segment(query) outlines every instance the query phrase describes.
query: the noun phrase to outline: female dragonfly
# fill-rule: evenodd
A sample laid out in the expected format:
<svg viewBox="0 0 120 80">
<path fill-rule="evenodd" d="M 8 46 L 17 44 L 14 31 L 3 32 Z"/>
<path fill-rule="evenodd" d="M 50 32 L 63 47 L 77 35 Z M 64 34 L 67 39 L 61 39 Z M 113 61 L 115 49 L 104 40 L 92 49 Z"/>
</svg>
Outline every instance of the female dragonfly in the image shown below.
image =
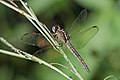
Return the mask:
<svg viewBox="0 0 120 80">
<path fill-rule="evenodd" d="M 85 9 L 84 9 L 75 20 L 72 25 L 69 29 L 67 33 L 62 29 L 60 29 L 59 25 L 56 25 L 52 27 L 52 30 L 54 34 L 53 35 L 55 39 L 55 41 L 56 39 L 58 43 L 62 43 L 61 42 L 66 44 L 68 48 L 75 56 L 80 62 L 85 70 L 88 72 L 90 71 L 87 65 L 80 55 L 77 51 L 76 49 L 79 49 L 85 46 L 88 41 L 98 32 L 98 27 L 96 26 L 89 27 L 85 28 L 82 26 L 81 25 L 86 19 L 87 14 L 87 10 Z M 44 47 L 48 46 L 48 45 L 44 38 L 40 33 L 34 33 L 32 34 L 28 33 L 26 34 L 22 37 L 22 40 L 27 44 L 40 47 Z M 46 43 L 47 45 L 45 45 Z"/>
</svg>

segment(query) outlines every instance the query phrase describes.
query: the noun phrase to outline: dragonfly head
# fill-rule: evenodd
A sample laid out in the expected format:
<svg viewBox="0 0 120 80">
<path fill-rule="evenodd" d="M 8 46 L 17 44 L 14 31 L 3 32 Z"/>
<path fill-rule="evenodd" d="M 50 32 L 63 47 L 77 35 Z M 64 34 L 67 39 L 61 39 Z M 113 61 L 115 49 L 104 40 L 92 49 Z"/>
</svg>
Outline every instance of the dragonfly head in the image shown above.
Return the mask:
<svg viewBox="0 0 120 80">
<path fill-rule="evenodd" d="M 52 30 L 55 34 L 57 30 L 61 30 L 60 29 L 59 25 L 56 25 L 52 27 Z"/>
</svg>

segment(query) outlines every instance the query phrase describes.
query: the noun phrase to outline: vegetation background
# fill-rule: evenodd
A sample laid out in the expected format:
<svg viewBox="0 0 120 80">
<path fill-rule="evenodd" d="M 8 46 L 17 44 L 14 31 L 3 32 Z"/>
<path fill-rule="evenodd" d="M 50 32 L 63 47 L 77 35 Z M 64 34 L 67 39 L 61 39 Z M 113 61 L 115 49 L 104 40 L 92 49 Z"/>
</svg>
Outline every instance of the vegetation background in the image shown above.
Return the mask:
<svg viewBox="0 0 120 80">
<path fill-rule="evenodd" d="M 58 24 L 64 28 L 67 24 L 72 24 L 72 22 L 75 18 L 79 14 L 81 10 L 86 9 L 88 10 L 88 18 L 86 22 L 87 25 L 91 26 L 95 25 L 99 27 L 99 31 L 98 32 L 88 43 L 83 49 L 79 50 L 80 53 L 90 68 L 91 72 L 89 73 L 86 72 L 72 54 L 71 53 L 72 57 L 70 55 L 69 57 L 77 69 L 84 79 L 85 80 L 104 80 L 107 76 L 112 75 L 113 75 L 117 78 L 112 78 L 107 80 L 120 80 L 120 8 L 119 10 L 120 4 L 120 0 L 27 0 L 28 3 L 34 11 L 41 22 L 47 25 L 47 27 L 51 30 L 52 25 Z M 65 78 L 58 73 L 43 65 L 40 65 L 31 61 L 28 61 L 10 56 L 2 54 L 0 54 L 0 80 L 66 80 L 66 78 Z M 16 47 L 27 52 L 32 53 L 36 52 L 40 48 L 25 45 L 21 40 L 22 35 L 23 35 L 30 32 L 37 31 L 25 17 L 8 8 L 1 4 L 0 5 L 0 36 L 4 37 L 6 39 L 10 42 Z M 48 61 L 54 62 L 58 62 L 57 61 L 68 66 L 68 64 L 62 58 L 59 54 L 53 55 L 48 54 L 47 57 L 52 58 Z M 77 77 L 67 70 L 61 67 L 57 66 L 56 66 L 76 80 L 78 79 Z M 0 48 L 10 50 L 10 49 L 6 47 L 3 43 L 0 43 Z"/>
</svg>

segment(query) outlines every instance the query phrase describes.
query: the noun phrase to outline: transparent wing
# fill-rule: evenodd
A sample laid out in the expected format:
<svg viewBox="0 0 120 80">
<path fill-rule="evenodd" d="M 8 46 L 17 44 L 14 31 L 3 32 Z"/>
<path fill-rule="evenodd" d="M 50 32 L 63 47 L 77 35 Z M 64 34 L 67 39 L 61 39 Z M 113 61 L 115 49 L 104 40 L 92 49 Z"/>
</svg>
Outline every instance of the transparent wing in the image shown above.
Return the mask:
<svg viewBox="0 0 120 80">
<path fill-rule="evenodd" d="M 76 49 L 79 49 L 84 47 L 87 43 L 98 31 L 98 27 L 97 26 L 93 26 L 93 27 L 86 28 L 79 31 L 78 34 L 79 35 L 75 35 L 71 37 L 70 36 L 70 41 Z"/>
<path fill-rule="evenodd" d="M 87 17 L 87 10 L 85 9 L 83 10 L 82 10 L 78 16 L 70 26 L 66 27 L 66 29 L 65 29 L 67 32 L 69 36 L 73 36 L 73 35 L 77 34 L 78 30 L 80 31 L 81 30 L 85 27 L 81 26 L 84 25 Z"/>
<path fill-rule="evenodd" d="M 75 48 L 78 49 L 79 49 L 85 46 L 90 39 L 97 33 L 98 29 L 98 27 L 96 26 L 90 27 L 86 27 L 84 26 L 87 16 L 87 10 L 85 9 L 83 10 L 82 10 L 78 16 L 74 21 L 72 25 L 69 27 L 68 27 L 67 31 L 69 38 L 70 36 L 70 41 L 72 44 L 72 46 L 73 44 Z"/>
<path fill-rule="evenodd" d="M 41 48 L 43 47 L 47 47 L 49 45 L 46 39 L 39 33 L 27 33 L 25 34 L 21 37 L 21 40 L 26 44 L 34 46 L 37 46 Z"/>
<path fill-rule="evenodd" d="M 40 47 L 41 49 L 35 52 L 33 55 L 39 57 L 39 58 L 48 62 L 54 62 L 52 61 L 57 62 L 58 59 L 62 57 L 62 55 L 60 54 L 52 48 L 51 47 L 47 40 L 41 35 L 43 34 L 37 33 L 27 33 L 23 35 L 21 39 L 24 43 L 29 45 L 36 46 Z"/>
<path fill-rule="evenodd" d="M 87 10 L 85 9 L 83 10 L 82 10 L 78 16 L 74 21 L 72 25 L 72 27 L 76 26 L 76 24 L 82 24 L 86 21 L 87 15 Z"/>
<path fill-rule="evenodd" d="M 64 59 L 61 54 L 52 48 L 47 48 L 49 49 L 44 48 L 46 49 L 41 49 L 35 53 L 36 55 L 35 56 L 39 57 L 41 59 L 50 63 L 53 62 L 58 62 L 62 60 L 63 59 L 64 61 Z M 59 61 L 59 59 L 60 59 L 60 60 Z"/>
</svg>

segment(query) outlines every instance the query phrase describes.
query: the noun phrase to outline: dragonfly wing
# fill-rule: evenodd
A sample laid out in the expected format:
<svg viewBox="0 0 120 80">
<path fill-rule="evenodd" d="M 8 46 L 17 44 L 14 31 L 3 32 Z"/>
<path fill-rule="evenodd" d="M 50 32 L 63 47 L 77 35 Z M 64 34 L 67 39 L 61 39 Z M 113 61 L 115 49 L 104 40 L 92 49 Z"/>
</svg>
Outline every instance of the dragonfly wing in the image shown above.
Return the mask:
<svg viewBox="0 0 120 80">
<path fill-rule="evenodd" d="M 69 35 L 71 36 L 73 36 L 76 32 L 78 32 L 78 30 L 82 30 L 83 27 L 82 25 L 84 25 L 85 22 L 87 17 L 87 10 L 85 9 L 81 11 L 77 18 L 74 21 L 70 26 L 67 26 L 65 30 L 68 32 Z M 80 26 L 81 25 L 81 26 Z"/>
<path fill-rule="evenodd" d="M 29 45 L 36 46 L 41 47 L 39 48 L 47 46 L 48 44 L 47 40 L 41 35 L 43 34 L 37 33 L 27 33 L 23 35 L 21 39 L 24 43 Z"/>
<path fill-rule="evenodd" d="M 35 52 L 35 56 L 36 56 L 43 60 L 49 62 L 47 63 L 55 62 L 55 63 L 59 61 L 59 58 L 61 61 L 62 55 L 58 53 L 60 52 L 58 52 L 52 48 L 47 48 L 49 49 L 44 48 L 46 49 L 37 50 L 39 51 Z M 63 60 L 64 60 L 64 59 L 63 58 Z"/>
<path fill-rule="evenodd" d="M 98 27 L 96 26 L 90 27 L 86 27 L 84 26 L 87 16 L 87 10 L 85 9 L 83 10 L 82 10 L 78 16 L 74 21 L 72 25 L 71 25 L 69 30 L 68 28 L 68 35 L 70 36 L 70 40 L 72 44 L 73 44 L 76 49 L 79 49 L 85 46 L 90 39 L 97 33 L 98 29 Z"/>
<path fill-rule="evenodd" d="M 84 47 L 87 43 L 98 31 L 98 27 L 97 26 L 93 26 L 88 28 L 82 29 L 82 30 L 78 32 L 78 34 L 71 37 L 70 40 L 72 44 L 73 44 L 76 49 L 79 49 Z"/>
<path fill-rule="evenodd" d="M 82 24 L 86 21 L 87 15 L 87 10 L 85 9 L 83 10 L 82 10 L 78 16 L 74 21 L 72 25 L 73 27 L 77 24 Z"/>
</svg>

